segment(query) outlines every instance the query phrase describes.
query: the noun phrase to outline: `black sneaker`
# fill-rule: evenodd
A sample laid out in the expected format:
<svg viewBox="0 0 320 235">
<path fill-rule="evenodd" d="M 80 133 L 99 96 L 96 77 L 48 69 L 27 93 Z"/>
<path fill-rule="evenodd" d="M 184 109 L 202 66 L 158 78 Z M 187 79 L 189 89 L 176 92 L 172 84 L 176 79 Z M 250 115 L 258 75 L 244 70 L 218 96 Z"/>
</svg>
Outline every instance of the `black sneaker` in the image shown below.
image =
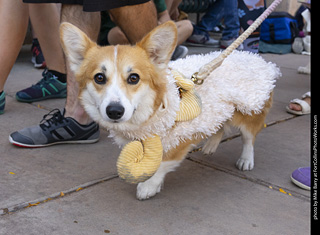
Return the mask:
<svg viewBox="0 0 320 235">
<path fill-rule="evenodd" d="M 94 122 L 87 125 L 82 125 L 72 118 L 68 117 L 65 118 L 63 114 L 61 114 L 60 110 L 56 109 L 45 115 L 39 125 L 28 127 L 16 132 L 10 134 L 9 139 L 10 143 L 20 147 L 27 147 L 31 148 L 42 147 L 58 144 L 75 143 L 94 143 L 98 141 L 100 132 L 99 129 L 99 125 Z"/>
<path fill-rule="evenodd" d="M 180 45 L 178 45 L 175 50 L 171 58 L 172 61 L 174 61 L 178 59 L 183 58 L 188 54 L 188 48 L 184 46 Z"/>
</svg>

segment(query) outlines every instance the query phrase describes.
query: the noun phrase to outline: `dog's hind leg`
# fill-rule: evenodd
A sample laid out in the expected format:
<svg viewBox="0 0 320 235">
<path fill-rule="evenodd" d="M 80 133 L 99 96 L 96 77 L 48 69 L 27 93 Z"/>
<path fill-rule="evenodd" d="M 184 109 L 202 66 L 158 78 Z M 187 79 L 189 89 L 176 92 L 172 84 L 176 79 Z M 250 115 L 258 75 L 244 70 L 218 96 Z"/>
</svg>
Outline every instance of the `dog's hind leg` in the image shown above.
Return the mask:
<svg viewBox="0 0 320 235">
<path fill-rule="evenodd" d="M 224 131 L 222 127 L 217 133 L 209 137 L 205 143 L 202 149 L 202 152 L 205 154 L 211 154 L 215 152 L 217 148 L 220 143 L 224 133 Z"/>
<path fill-rule="evenodd" d="M 243 147 L 241 155 L 236 164 L 237 168 L 244 171 L 247 170 L 252 170 L 254 166 L 254 143 L 255 137 L 251 132 L 247 130 L 245 126 L 242 126 L 240 129 L 242 135 Z"/>
<path fill-rule="evenodd" d="M 252 170 L 254 166 L 254 144 L 256 136 L 264 126 L 265 119 L 272 105 L 272 101 L 273 93 L 271 93 L 269 100 L 266 101 L 265 106 L 261 112 L 262 113 L 256 114 L 252 113 L 252 115 L 244 115 L 237 111 L 234 114 L 231 124 L 236 127 L 240 128 L 242 136 L 243 144 L 243 149 L 241 155 L 236 164 L 237 168 L 244 171 L 247 170 Z"/>
<path fill-rule="evenodd" d="M 155 174 L 150 178 L 144 182 L 139 183 L 137 187 L 137 193 L 136 195 L 139 200 L 143 200 L 148 199 L 153 196 L 160 192 L 165 177 L 167 173 L 174 171 L 180 164 L 184 159 L 194 144 L 198 144 L 202 139 L 193 139 L 191 140 L 187 140 L 184 142 L 180 143 L 180 145 L 175 148 L 170 150 L 163 156 L 163 160 Z"/>
</svg>

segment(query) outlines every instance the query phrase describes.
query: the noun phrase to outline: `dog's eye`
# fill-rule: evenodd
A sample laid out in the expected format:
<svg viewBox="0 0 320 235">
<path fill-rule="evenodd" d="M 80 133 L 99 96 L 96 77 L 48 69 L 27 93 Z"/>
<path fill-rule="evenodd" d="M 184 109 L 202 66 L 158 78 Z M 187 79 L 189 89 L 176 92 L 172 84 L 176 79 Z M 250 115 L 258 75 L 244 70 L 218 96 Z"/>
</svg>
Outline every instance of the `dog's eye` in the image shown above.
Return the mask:
<svg viewBox="0 0 320 235">
<path fill-rule="evenodd" d="M 98 84 L 105 84 L 107 79 L 106 78 L 105 74 L 101 73 L 99 73 L 94 76 L 94 81 Z"/>
<path fill-rule="evenodd" d="M 131 74 L 130 74 L 127 80 L 128 84 L 130 84 L 134 85 L 138 83 L 140 79 L 139 75 L 135 73 Z"/>
</svg>

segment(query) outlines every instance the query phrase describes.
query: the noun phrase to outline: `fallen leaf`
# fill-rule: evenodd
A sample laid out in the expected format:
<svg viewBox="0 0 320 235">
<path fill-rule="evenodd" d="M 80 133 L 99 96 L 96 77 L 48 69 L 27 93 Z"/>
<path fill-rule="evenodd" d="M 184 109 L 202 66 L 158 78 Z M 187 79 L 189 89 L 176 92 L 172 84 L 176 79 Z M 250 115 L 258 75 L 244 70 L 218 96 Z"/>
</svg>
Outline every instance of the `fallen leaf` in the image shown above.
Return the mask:
<svg viewBox="0 0 320 235">
<path fill-rule="evenodd" d="M 279 188 L 279 191 L 282 193 L 286 194 L 288 193 L 283 190 L 284 189 Z"/>
<path fill-rule="evenodd" d="M 45 200 L 42 202 L 46 202 L 52 200 L 52 198 L 49 198 Z"/>
<path fill-rule="evenodd" d="M 28 206 L 24 207 L 26 208 L 39 205 L 41 203 L 39 202 L 35 203 L 28 203 Z"/>
</svg>

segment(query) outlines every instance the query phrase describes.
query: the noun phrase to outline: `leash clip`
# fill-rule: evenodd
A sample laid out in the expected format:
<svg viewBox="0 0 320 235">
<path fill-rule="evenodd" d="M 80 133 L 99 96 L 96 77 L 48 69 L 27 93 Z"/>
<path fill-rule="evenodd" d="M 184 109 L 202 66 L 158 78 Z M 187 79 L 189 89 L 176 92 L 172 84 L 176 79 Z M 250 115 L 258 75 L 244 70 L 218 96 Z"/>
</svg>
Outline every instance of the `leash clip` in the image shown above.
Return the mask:
<svg viewBox="0 0 320 235">
<path fill-rule="evenodd" d="M 191 79 L 194 83 L 194 84 L 198 85 L 202 85 L 204 81 L 204 79 L 200 79 L 197 77 L 198 73 L 199 72 L 195 72 L 192 76 Z"/>
</svg>

